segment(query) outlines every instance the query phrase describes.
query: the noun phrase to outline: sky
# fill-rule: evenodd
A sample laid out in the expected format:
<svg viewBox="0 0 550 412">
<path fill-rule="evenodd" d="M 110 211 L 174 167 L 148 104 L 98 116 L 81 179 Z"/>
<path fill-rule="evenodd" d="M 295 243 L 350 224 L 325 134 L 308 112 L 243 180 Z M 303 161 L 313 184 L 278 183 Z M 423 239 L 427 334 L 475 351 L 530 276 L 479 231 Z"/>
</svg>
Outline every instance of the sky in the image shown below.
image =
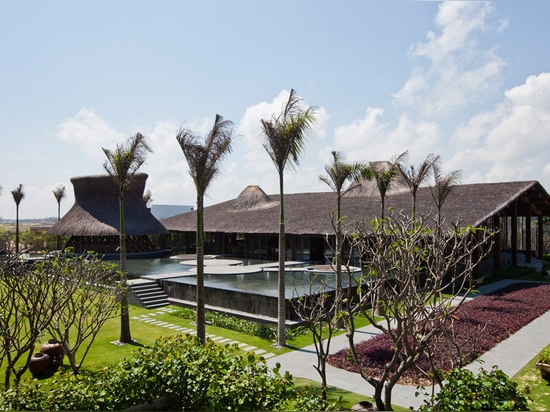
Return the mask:
<svg viewBox="0 0 550 412">
<path fill-rule="evenodd" d="M 239 0 L 174 0 L 16 1 L 0 0 L 0 186 L 0 218 L 15 219 L 16 208 L 10 192 L 22 183 L 25 196 L 19 207 L 20 219 L 57 217 L 57 202 L 52 191 L 61 184 L 67 189 L 61 204 L 61 216 L 75 203 L 71 177 L 105 173 L 103 147 L 111 149 L 139 131 L 146 136 L 153 150 L 141 170 L 149 175 L 146 188 L 151 191 L 153 204 L 195 205 L 196 193 L 187 164 L 175 136 L 182 127 L 206 136 L 217 113 L 234 123 L 233 151 L 220 164 L 220 173 L 209 186 L 205 206 L 236 198 L 247 185 L 258 185 L 267 193 L 278 193 L 278 175 L 265 149 L 260 121 L 280 112 L 291 89 L 295 89 L 307 106 L 315 106 L 315 120 L 298 167 L 285 171 L 285 193 L 330 191 L 320 178 L 333 150 L 341 151 L 349 162 L 388 160 L 408 149 L 410 165 L 418 165 L 431 153 L 441 156 L 443 171 L 462 170 L 462 183 L 537 180 L 550 191 L 550 23 L 550 0 L 440 1 L 384 0 L 281 0 L 275 1 Z"/>
</svg>

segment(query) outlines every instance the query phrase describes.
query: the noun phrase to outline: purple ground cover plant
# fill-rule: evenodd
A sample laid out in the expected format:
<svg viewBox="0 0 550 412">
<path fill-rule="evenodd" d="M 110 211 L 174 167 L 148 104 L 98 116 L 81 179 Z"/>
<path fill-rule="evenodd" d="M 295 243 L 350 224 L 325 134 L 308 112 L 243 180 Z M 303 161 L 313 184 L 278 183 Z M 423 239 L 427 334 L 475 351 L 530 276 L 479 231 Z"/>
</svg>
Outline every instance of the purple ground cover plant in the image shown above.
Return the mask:
<svg viewBox="0 0 550 412">
<path fill-rule="evenodd" d="M 435 368 L 441 371 L 448 371 L 455 367 L 464 365 L 486 352 L 533 320 L 550 310 L 550 284 L 526 283 L 516 283 L 488 294 L 479 296 L 463 304 L 452 320 L 445 325 L 445 333 L 431 345 L 430 350 Z M 363 368 L 371 375 L 379 375 L 383 367 L 391 358 L 393 351 L 390 339 L 381 334 L 357 344 L 357 352 Z M 430 363 L 427 356 L 423 356 L 417 366 L 404 374 L 401 384 L 426 384 L 426 371 L 430 371 Z M 351 358 L 348 348 L 329 356 L 328 363 L 333 366 L 354 372 L 358 372 Z"/>
</svg>

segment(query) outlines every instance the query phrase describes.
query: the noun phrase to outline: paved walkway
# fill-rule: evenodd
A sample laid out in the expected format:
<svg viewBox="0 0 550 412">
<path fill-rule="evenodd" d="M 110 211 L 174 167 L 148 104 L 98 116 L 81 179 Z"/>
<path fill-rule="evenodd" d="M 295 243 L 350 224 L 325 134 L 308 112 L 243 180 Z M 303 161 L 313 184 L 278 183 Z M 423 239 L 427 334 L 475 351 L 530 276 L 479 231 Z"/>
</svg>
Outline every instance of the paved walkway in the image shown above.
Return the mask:
<svg viewBox="0 0 550 412">
<path fill-rule="evenodd" d="M 546 313 L 521 329 L 513 335 L 493 348 L 466 368 L 477 371 L 482 367 L 488 371 L 495 364 L 510 377 L 514 375 L 544 348 L 550 341 L 550 310 Z M 310 346 L 278 356 L 272 357 L 267 360 L 268 365 L 274 367 L 276 363 L 281 363 L 281 371 L 288 371 L 295 377 L 301 377 L 320 382 L 320 376 L 313 366 L 317 361 L 315 346 Z M 373 393 L 373 387 L 361 378 L 358 374 L 350 372 L 327 365 L 327 384 L 372 398 Z M 411 406 L 416 408 L 423 404 L 423 399 L 415 396 L 416 386 L 396 385 L 392 392 L 392 403 L 404 407 Z M 330 353 L 335 353 L 342 349 L 349 348 L 346 335 L 332 337 Z M 356 330 L 355 341 L 360 342 L 379 333 L 374 327 L 370 326 Z M 505 286 L 513 281 L 504 280 L 479 288 L 480 293 L 487 293 Z"/>
</svg>

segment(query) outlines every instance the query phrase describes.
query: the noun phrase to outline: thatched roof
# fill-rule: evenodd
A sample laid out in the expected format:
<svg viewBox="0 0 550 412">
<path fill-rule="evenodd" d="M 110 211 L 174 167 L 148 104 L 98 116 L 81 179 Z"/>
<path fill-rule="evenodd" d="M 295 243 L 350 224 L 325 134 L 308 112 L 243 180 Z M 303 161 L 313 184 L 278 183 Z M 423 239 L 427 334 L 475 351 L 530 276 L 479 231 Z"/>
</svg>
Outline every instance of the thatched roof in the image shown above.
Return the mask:
<svg viewBox="0 0 550 412">
<path fill-rule="evenodd" d="M 543 187 L 536 181 L 519 182 L 491 183 L 459 185 L 453 188 L 442 208 L 442 217 L 450 224 L 458 221 L 463 225 L 480 225 L 494 215 L 510 216 L 516 200 L 518 216 L 526 216 L 529 209 L 533 215 L 550 216 L 550 197 Z M 242 201 L 238 198 L 204 208 L 204 228 L 206 232 L 276 234 L 279 230 L 278 222 L 279 214 L 279 195 L 269 195 L 270 201 L 263 204 L 271 207 L 242 208 L 238 206 Z M 307 193 L 285 194 L 285 233 L 297 235 L 310 234 L 322 235 L 333 234 L 333 229 L 329 218 L 331 211 L 335 208 L 336 196 L 332 191 L 331 192 Z M 358 196 L 354 194 L 345 196 L 342 202 L 342 216 L 348 216 L 348 220 L 369 220 L 380 214 L 380 196 Z M 196 228 L 196 210 L 161 220 L 164 226 L 171 231 L 194 232 Z M 395 210 L 410 213 L 412 204 L 411 192 L 402 190 L 387 195 L 385 204 Z M 431 214 L 435 218 L 437 210 L 429 188 L 423 187 L 417 191 L 417 213 L 423 215 Z"/>
<path fill-rule="evenodd" d="M 239 195 L 235 200 L 233 206 L 233 210 L 248 210 L 266 208 L 272 207 L 279 204 L 278 202 L 274 202 L 259 186 L 255 185 L 251 185 L 246 187 Z"/>
<path fill-rule="evenodd" d="M 48 233 L 56 235 L 85 236 L 119 236 L 119 210 L 118 189 L 111 176 L 107 175 L 88 176 L 76 177 L 71 179 L 74 188 L 75 202 L 72 207 L 62 219 L 51 227 Z M 143 194 L 147 177 L 146 173 L 140 173 L 135 175 L 133 184 L 128 189 L 124 197 L 125 229 L 126 234 L 130 236 L 136 236 L 162 234 L 166 234 L 167 230 L 150 212 L 143 199 Z"/>
</svg>

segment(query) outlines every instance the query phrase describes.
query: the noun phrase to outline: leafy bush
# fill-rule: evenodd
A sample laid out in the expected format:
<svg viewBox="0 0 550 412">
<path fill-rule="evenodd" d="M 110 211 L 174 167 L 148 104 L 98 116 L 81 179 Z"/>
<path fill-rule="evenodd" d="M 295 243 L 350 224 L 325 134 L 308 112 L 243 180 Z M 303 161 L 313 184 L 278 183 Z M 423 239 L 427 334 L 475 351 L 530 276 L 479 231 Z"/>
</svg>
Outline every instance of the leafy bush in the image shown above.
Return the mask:
<svg viewBox="0 0 550 412">
<path fill-rule="evenodd" d="M 456 318 L 446 326 L 446 331 L 429 350 L 433 353 L 433 360 L 436 370 L 446 372 L 457 366 L 471 361 L 492 348 L 518 330 L 550 309 L 550 301 L 548 297 L 550 284 L 517 283 L 486 295 L 480 296 L 463 304 L 456 314 Z M 357 344 L 357 351 L 361 362 L 366 371 L 374 375 L 379 374 L 385 364 L 391 359 L 393 352 L 391 341 L 385 335 L 381 334 Z M 417 364 L 418 368 L 414 368 L 406 372 L 402 377 L 410 383 L 421 384 L 427 375 L 423 372 L 431 369 L 429 360 L 424 355 Z M 349 355 L 346 349 L 330 356 L 328 362 L 333 366 L 357 373 L 357 369 Z"/>
<path fill-rule="evenodd" d="M 20 384 L 18 388 L 7 390 L 0 394 L 0 410 L 120 410 L 133 405 L 149 403 L 159 396 L 168 396 L 174 401 L 169 404 L 177 410 L 278 410 L 284 402 L 291 402 L 294 397 L 297 405 L 314 405 L 317 401 L 313 394 L 301 394 L 299 398 L 292 392 L 293 384 L 291 376 L 287 373 L 281 377 L 278 367 L 270 372 L 265 362 L 252 353 L 242 353 L 237 346 L 222 346 L 208 340 L 205 346 L 201 346 L 195 337 L 179 335 L 160 339 L 150 348 L 138 350 L 132 358 L 125 359 L 117 365 L 95 373 L 72 375 L 68 373 L 58 373 L 49 381 L 31 381 Z"/>
<path fill-rule="evenodd" d="M 254 322 L 227 315 L 222 313 L 207 311 L 206 314 L 206 321 L 213 326 L 220 327 L 263 339 L 269 341 L 275 341 L 276 337 L 276 330 L 264 323 Z M 171 313 L 175 316 L 184 319 L 195 319 L 196 313 L 193 309 L 185 308 L 180 308 Z M 299 327 L 294 327 L 296 328 L 287 329 L 287 338 L 289 338 L 307 333 L 307 328 Z"/>
<path fill-rule="evenodd" d="M 526 396 L 508 376 L 496 367 L 489 372 L 483 369 L 476 375 L 471 371 L 458 368 L 454 369 L 447 374 L 445 382 L 439 393 L 435 395 L 433 401 L 426 401 L 421 410 L 426 411 L 468 411 L 472 410 L 479 411 L 505 411 L 528 410 L 527 405 L 528 400 Z"/>
</svg>

